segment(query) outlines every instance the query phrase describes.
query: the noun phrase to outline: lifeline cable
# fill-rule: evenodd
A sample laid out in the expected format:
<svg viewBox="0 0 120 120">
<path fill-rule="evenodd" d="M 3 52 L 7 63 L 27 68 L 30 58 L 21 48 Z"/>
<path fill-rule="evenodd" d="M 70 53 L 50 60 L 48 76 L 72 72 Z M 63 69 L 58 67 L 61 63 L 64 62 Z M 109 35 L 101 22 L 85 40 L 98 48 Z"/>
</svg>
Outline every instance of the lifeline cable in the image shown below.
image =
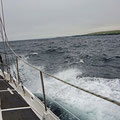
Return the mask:
<svg viewBox="0 0 120 120">
<path fill-rule="evenodd" d="M 2 25 L 4 32 L 6 40 L 7 41 L 5 41 L 8 47 L 17 58 L 22 61 L 29 66 L 35 69 L 36 70 L 41 72 L 44 73 L 44 74 L 56 79 L 57 80 L 68 85 L 72 87 L 83 91 L 90 94 L 105 100 L 112 103 L 117 105 L 120 106 L 120 102 L 119 102 L 115 100 L 113 100 L 107 97 L 100 95 L 97 94 L 85 89 L 75 85 L 71 83 L 65 81 L 61 79 L 51 75 L 43 71 L 42 71 L 33 65 L 32 65 L 24 60 L 23 58 L 19 57 L 11 47 L 8 42 L 8 39 L 4 24 L 2 22 Z M 4 10 L 3 13 L 4 15 Z"/>
</svg>

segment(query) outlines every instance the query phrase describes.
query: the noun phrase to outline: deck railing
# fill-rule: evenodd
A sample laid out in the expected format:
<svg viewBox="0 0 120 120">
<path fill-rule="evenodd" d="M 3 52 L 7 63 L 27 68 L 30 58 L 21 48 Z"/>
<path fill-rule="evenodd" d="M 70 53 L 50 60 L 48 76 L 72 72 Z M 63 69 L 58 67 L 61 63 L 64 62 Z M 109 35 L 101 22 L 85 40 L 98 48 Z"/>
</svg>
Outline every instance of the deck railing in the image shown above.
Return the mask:
<svg viewBox="0 0 120 120">
<path fill-rule="evenodd" d="M 5 63 L 2 65 L 6 68 L 3 69 L 7 71 L 6 72 L 12 77 L 15 77 L 17 81 L 15 81 L 19 83 L 17 84 L 21 84 L 22 89 L 25 94 L 25 92 L 23 82 L 22 82 L 20 74 L 20 69 L 19 60 L 21 60 L 26 63 L 26 61 L 22 58 L 19 56 L 20 57 L 14 56 L 16 58 L 11 57 L 11 58 L 8 57 L 9 55 L 7 54 L 7 59 L 8 58 L 9 58 L 8 62 L 9 60 L 12 61 L 14 61 L 13 65 L 14 63 L 15 67 L 14 66 L 15 69 L 12 68 L 12 65 L 8 64 L 11 62 Z M 44 107 L 44 108 L 47 113 L 47 107 L 46 96 L 44 80 L 43 74 L 47 75 L 47 76 L 60 80 L 62 80 L 58 78 L 47 73 L 43 71 L 42 71 L 34 66 L 28 63 L 27 64 L 27 65 L 31 67 L 35 70 L 39 72 L 39 76 L 41 83 L 42 92 Z M 81 120 L 77 117 L 72 113 L 61 105 L 55 101 L 54 102 L 60 106 L 66 111 L 73 116 L 76 120 Z M 0 52 L 0 53 L 5 55 L 6 53 L 2 52 Z M 13 74 L 11 74 L 11 70 L 13 70 Z M 13 82 L 16 84 L 14 80 Z M 12 56 L 11 54 L 10 56 Z M 12 59 L 12 60 L 10 60 L 10 59 Z"/>
<path fill-rule="evenodd" d="M 45 111 L 47 111 L 46 96 L 45 92 L 44 81 L 43 74 L 44 74 L 55 79 L 56 80 L 57 80 L 74 88 L 78 89 L 90 94 L 105 100 L 117 105 L 120 106 L 120 102 L 119 102 L 115 100 L 113 100 L 109 98 L 102 95 L 99 95 L 95 93 L 80 87 L 68 82 L 63 80 L 59 78 L 49 74 L 43 71 L 29 63 L 25 60 L 19 56 L 13 51 L 11 47 L 10 48 L 10 49 L 14 55 L 15 57 L 14 61 L 15 59 L 16 61 L 15 60 L 16 63 L 17 79 L 19 83 L 23 81 L 20 80 L 19 69 L 19 60 L 23 61 L 24 63 L 25 64 L 26 64 L 31 67 L 35 70 L 37 70 L 39 72 L 40 76 L 41 83 L 42 87 L 42 92 L 43 96 L 44 104 Z M 7 68 L 11 69 L 10 68 L 11 66 L 7 63 L 5 64 L 7 64 Z M 9 70 L 7 69 L 7 72 L 11 71 Z M 24 86 L 23 89 L 24 91 Z M 3 52 L 2 54 L 4 54 Z"/>
</svg>

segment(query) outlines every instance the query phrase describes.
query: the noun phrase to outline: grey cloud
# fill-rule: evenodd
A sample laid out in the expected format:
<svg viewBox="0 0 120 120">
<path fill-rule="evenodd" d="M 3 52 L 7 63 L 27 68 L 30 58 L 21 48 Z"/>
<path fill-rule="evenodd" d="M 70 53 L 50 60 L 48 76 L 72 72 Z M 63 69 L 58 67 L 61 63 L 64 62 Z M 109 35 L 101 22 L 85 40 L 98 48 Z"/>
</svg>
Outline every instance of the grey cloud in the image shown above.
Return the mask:
<svg viewBox="0 0 120 120">
<path fill-rule="evenodd" d="M 119 9 L 120 1 L 118 0 L 11 0 L 5 0 L 4 2 L 5 16 L 7 31 L 10 40 L 33 38 L 53 37 L 66 35 L 81 34 L 89 32 L 92 32 L 96 30 L 120 29 L 120 18 Z"/>
</svg>

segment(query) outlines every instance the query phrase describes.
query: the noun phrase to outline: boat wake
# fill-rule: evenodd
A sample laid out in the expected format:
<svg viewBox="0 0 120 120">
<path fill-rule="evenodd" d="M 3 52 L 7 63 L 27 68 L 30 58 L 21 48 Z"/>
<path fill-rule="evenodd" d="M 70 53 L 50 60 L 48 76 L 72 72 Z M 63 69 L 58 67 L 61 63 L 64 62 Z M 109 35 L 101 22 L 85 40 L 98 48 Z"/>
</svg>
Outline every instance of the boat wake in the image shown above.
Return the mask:
<svg viewBox="0 0 120 120">
<path fill-rule="evenodd" d="M 77 89 L 73 88 L 54 79 L 47 76 L 44 76 L 45 86 L 46 91 L 46 95 L 49 96 L 50 99 L 57 102 L 67 109 L 75 115 L 82 120 L 120 120 L 120 107 L 111 103 L 91 95 Z M 118 79 L 108 79 L 104 78 L 88 77 L 82 77 L 82 71 L 78 69 L 72 68 L 68 69 L 67 69 L 54 74 L 54 76 L 55 76 L 73 84 L 91 91 L 98 94 L 111 98 L 118 101 L 120 100 L 120 80 Z M 21 61 L 19 62 L 20 66 L 20 71 L 22 80 L 25 86 L 33 92 L 33 93 L 38 94 L 42 94 L 40 78 L 39 72 L 26 65 Z M 38 66 L 43 70 L 44 70 L 44 67 L 42 66 Z"/>
</svg>

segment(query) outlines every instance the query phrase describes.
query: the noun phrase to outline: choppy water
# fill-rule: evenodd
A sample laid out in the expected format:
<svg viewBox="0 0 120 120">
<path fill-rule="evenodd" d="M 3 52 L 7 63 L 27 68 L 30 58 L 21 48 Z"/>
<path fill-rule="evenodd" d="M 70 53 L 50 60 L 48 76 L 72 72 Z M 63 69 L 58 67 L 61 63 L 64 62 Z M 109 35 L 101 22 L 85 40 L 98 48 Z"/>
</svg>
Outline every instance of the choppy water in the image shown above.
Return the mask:
<svg viewBox="0 0 120 120">
<path fill-rule="evenodd" d="M 64 37 L 51 39 L 35 40 L 19 41 L 15 42 L 10 42 L 11 45 L 16 52 L 20 55 L 24 57 L 27 61 L 36 66 L 49 73 L 83 88 L 87 89 L 94 92 L 111 98 L 120 101 L 120 35 L 106 35 L 104 36 L 82 36 Z M 56 110 L 58 112 L 54 112 L 62 119 L 67 120 L 72 120 L 76 118 L 73 118 L 62 109 L 58 107 L 52 101 L 56 101 L 61 104 L 82 120 L 120 120 L 120 107 L 117 106 L 110 103 L 78 90 L 74 89 L 55 80 L 44 75 L 45 79 L 45 85 L 47 97 L 48 96 L 52 98 L 48 98 L 49 107 L 54 111 Z M 40 86 L 39 73 L 28 66 L 23 64 L 22 61 L 19 62 L 20 66 L 21 73 L 23 80 L 24 84 L 38 96 L 41 97 L 41 91 Z M 2 49 L 2 45 L 0 45 L 0 50 Z"/>
</svg>

